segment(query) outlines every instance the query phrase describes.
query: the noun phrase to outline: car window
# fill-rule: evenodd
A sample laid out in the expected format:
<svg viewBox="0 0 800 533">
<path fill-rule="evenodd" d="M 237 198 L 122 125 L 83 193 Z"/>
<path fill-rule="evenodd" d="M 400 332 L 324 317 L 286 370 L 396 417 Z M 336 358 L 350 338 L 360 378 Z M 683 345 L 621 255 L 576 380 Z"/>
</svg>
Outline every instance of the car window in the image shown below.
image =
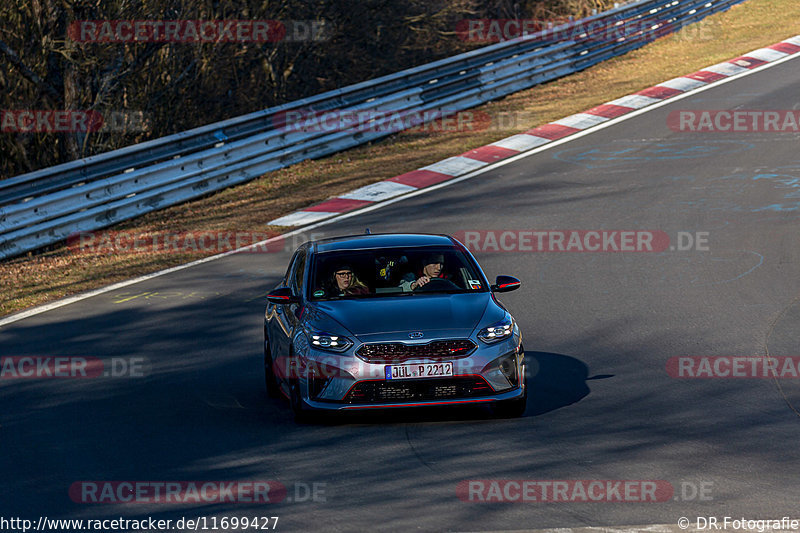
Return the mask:
<svg viewBox="0 0 800 533">
<path fill-rule="evenodd" d="M 489 290 L 485 278 L 474 263 L 468 259 L 462 251 L 454 247 L 415 247 L 326 252 L 316 254 L 311 274 L 311 299 L 359 298 L 408 296 L 412 294 L 431 293 L 479 292 Z M 420 291 L 412 291 L 407 285 L 422 276 L 426 261 L 430 260 L 431 256 L 439 257 L 444 263 L 437 280 Z M 340 274 L 352 271 L 350 286 L 345 282 L 337 283 L 336 272 Z"/>
<path fill-rule="evenodd" d="M 301 295 L 302 293 L 303 278 L 305 267 L 307 254 L 305 249 L 299 249 L 296 254 L 289 281 L 289 285 L 294 295 Z"/>
<path fill-rule="evenodd" d="M 291 276 L 293 271 L 299 255 L 299 251 L 295 251 L 290 261 L 285 274 L 283 281 L 284 286 L 289 286 L 291 281 Z"/>
</svg>

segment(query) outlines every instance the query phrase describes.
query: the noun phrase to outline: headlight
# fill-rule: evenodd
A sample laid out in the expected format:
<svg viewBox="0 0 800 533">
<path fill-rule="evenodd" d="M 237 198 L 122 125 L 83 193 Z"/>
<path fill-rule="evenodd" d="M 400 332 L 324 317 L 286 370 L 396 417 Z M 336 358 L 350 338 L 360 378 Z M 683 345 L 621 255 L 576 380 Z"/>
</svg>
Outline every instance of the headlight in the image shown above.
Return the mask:
<svg viewBox="0 0 800 533">
<path fill-rule="evenodd" d="M 513 334 L 514 326 L 513 320 L 508 314 L 503 320 L 480 330 L 477 336 L 482 341 L 489 344 L 508 338 Z"/>
<path fill-rule="evenodd" d="M 337 352 L 344 352 L 353 345 L 353 342 L 345 336 L 335 335 L 326 332 L 310 331 L 306 331 L 306 335 L 311 346 L 323 350 Z"/>
</svg>

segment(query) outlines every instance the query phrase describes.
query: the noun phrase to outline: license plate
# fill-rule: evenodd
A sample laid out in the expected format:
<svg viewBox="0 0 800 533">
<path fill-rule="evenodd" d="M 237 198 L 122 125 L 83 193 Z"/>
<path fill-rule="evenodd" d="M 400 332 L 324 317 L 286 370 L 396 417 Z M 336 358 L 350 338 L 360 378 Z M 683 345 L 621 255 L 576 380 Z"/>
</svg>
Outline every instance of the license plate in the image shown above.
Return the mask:
<svg viewBox="0 0 800 533">
<path fill-rule="evenodd" d="M 449 377 L 454 375 L 452 362 L 442 362 L 438 363 L 425 363 L 394 365 L 389 365 L 385 366 L 385 380 L 391 380 L 414 379 L 426 378 Z"/>
</svg>

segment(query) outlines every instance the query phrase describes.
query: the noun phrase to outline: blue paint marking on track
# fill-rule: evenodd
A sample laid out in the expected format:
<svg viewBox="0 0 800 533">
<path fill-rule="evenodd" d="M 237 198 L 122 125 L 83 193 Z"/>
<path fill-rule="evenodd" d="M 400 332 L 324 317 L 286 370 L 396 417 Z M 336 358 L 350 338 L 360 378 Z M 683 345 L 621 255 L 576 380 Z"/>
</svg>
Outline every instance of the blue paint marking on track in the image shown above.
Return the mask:
<svg viewBox="0 0 800 533">
<path fill-rule="evenodd" d="M 570 148 L 555 153 L 553 157 L 558 160 L 582 165 L 588 168 L 600 168 L 637 163 L 687 159 L 696 159 L 712 156 L 719 157 L 729 153 L 739 153 L 745 150 L 753 149 L 755 145 L 748 142 L 732 140 L 728 141 L 706 141 L 702 144 L 685 141 L 670 141 L 653 143 L 647 139 L 642 141 L 617 141 L 613 144 L 625 143 L 626 146 L 616 148 L 608 144 L 589 148 Z"/>
<path fill-rule="evenodd" d="M 770 212 L 785 214 L 792 213 L 800 215 L 800 164 L 767 169 L 763 168 L 756 169 L 752 172 L 739 172 L 705 180 L 706 185 L 690 189 L 685 192 L 691 195 L 691 199 L 675 199 L 675 207 L 716 212 L 720 211 L 761 213 Z M 751 198 L 774 196 L 762 201 L 762 205 L 756 205 Z M 759 196 L 758 192 L 767 192 Z"/>
<path fill-rule="evenodd" d="M 754 272 L 764 264 L 765 259 L 762 254 L 751 250 L 732 250 L 717 252 L 666 252 L 651 254 L 633 254 L 624 256 L 620 254 L 601 254 L 586 258 L 577 258 L 565 262 L 563 255 L 537 263 L 536 274 L 539 283 L 553 286 L 553 276 L 558 277 L 566 270 L 572 270 L 575 276 L 579 276 L 585 279 L 591 278 L 594 271 L 613 269 L 617 280 L 623 286 L 633 283 L 641 283 L 642 275 L 655 287 L 667 288 L 676 286 L 695 287 L 715 286 L 735 282 Z M 611 294 L 619 288 L 608 289 L 604 288 L 598 292 L 605 294 Z M 574 288 L 569 285 L 563 284 L 563 288 Z"/>
<path fill-rule="evenodd" d="M 758 257 L 759 259 L 758 263 L 748 270 L 740 274 L 733 278 L 715 282 L 700 284 L 696 286 L 713 285 L 718 285 L 732 282 L 738 280 L 751 273 L 764 264 L 764 256 L 758 252 L 746 250 L 741 251 L 743 252 L 752 254 Z M 731 261 L 721 258 L 715 258 L 711 260 L 718 261 Z"/>
</svg>

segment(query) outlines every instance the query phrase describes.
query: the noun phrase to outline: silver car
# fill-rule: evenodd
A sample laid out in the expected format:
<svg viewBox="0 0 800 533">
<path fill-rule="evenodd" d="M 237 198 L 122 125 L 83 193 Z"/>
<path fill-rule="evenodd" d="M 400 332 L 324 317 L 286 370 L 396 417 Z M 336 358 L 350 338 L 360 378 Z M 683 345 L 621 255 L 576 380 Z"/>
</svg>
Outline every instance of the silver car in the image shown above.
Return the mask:
<svg viewBox="0 0 800 533">
<path fill-rule="evenodd" d="M 471 253 L 458 241 L 446 235 L 401 234 L 380 234 L 342 237 L 304 243 L 295 251 L 283 280 L 269 293 L 264 322 L 264 365 L 266 390 L 271 397 L 285 395 L 298 419 L 314 411 L 341 411 L 365 409 L 488 404 L 499 417 L 523 416 L 527 398 L 525 359 L 521 333 L 515 320 L 497 299 L 495 294 L 518 289 L 521 281 L 509 276 L 499 276 L 491 285 Z"/>
</svg>

